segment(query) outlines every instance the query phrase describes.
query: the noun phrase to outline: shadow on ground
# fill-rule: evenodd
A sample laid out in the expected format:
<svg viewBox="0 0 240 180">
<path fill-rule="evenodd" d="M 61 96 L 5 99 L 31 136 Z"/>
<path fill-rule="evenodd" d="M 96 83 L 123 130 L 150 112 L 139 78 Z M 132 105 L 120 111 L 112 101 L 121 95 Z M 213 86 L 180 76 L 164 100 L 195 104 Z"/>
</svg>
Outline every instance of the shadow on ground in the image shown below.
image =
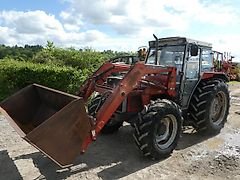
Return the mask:
<svg viewBox="0 0 240 180">
<path fill-rule="evenodd" d="M 118 131 L 120 132 L 110 135 L 103 135 L 99 136 L 96 142 L 92 143 L 87 151 L 84 155 L 79 156 L 72 167 L 64 169 L 61 169 L 50 160 L 39 152 L 20 156 L 15 159 L 26 159 L 31 158 L 34 164 L 39 170 L 42 175 L 47 179 L 65 179 L 70 176 L 81 172 L 85 172 L 91 169 L 100 168 L 96 170 L 98 176 L 103 179 L 116 179 L 121 178 L 145 168 L 161 161 L 155 161 L 145 158 L 140 155 L 139 150 L 135 146 L 132 136 L 132 131 L 131 126 L 124 126 Z M 178 145 L 177 150 L 185 149 L 186 148 L 199 143 L 209 138 L 208 136 L 203 136 L 199 134 L 195 134 L 183 133 Z M 77 177 L 81 178 L 80 173 Z"/>
<path fill-rule="evenodd" d="M 1 152 L 0 150 L 0 179 L 6 179 L 10 180 L 19 179 L 17 180 L 23 179 L 20 174 L 14 162 L 9 156 L 7 151 L 6 150 L 2 150 Z"/>
<path fill-rule="evenodd" d="M 198 144 L 211 138 L 215 136 L 216 135 L 208 135 L 203 133 L 205 132 L 199 133 L 195 132 L 197 131 L 192 132 L 193 129 L 191 129 L 184 131 L 181 135 L 181 137 L 176 148 L 176 150 L 181 150 L 192 146 Z"/>
</svg>

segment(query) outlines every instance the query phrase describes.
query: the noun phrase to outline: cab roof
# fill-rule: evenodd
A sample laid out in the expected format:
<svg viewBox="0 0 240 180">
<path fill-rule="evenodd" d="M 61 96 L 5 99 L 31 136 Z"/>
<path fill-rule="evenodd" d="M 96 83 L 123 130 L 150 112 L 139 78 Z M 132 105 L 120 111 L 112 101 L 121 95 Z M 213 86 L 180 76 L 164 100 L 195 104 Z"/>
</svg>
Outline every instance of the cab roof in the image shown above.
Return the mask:
<svg viewBox="0 0 240 180">
<path fill-rule="evenodd" d="M 170 45 L 176 45 L 191 44 L 195 44 L 199 46 L 202 46 L 212 48 L 212 44 L 210 43 L 205 42 L 201 41 L 188 38 L 184 37 L 169 37 L 165 38 L 162 38 L 158 39 L 158 44 L 159 46 Z M 156 41 L 155 40 L 153 41 L 149 41 L 149 46 L 151 47 L 155 47 L 156 45 L 155 46 Z"/>
</svg>

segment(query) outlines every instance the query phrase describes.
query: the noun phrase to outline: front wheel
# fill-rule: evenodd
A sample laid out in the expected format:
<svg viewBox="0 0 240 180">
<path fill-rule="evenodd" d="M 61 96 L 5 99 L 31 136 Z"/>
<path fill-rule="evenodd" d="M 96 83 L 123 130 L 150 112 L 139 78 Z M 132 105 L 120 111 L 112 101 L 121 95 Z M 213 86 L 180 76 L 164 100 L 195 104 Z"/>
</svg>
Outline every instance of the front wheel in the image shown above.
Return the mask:
<svg viewBox="0 0 240 180">
<path fill-rule="evenodd" d="M 142 152 L 144 156 L 148 156 L 154 159 L 164 158 L 170 155 L 175 148 L 177 144 L 180 134 L 182 123 L 182 117 L 180 108 L 177 104 L 169 100 L 163 99 L 164 100 L 159 99 L 149 104 L 145 110 L 139 114 L 139 118 L 135 125 L 135 130 L 133 135 L 136 143 L 138 147 Z"/>
</svg>

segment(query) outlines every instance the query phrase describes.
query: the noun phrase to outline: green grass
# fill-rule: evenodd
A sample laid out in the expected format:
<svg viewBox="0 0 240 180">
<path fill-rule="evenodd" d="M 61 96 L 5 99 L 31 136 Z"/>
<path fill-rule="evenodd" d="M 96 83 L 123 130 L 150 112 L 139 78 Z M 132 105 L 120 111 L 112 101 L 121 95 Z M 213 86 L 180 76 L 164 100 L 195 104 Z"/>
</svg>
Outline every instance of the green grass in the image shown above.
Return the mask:
<svg viewBox="0 0 240 180">
<path fill-rule="evenodd" d="M 240 84 L 240 82 L 238 81 L 231 81 L 227 84 Z"/>
</svg>

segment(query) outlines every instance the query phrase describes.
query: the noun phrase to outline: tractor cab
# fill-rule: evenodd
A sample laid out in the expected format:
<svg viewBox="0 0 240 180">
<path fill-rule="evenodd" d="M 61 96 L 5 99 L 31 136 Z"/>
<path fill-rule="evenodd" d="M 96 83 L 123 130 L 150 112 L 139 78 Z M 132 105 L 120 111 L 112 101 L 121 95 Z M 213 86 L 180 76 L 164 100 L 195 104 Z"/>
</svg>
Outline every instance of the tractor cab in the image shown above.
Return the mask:
<svg viewBox="0 0 240 180">
<path fill-rule="evenodd" d="M 211 44 L 190 39 L 182 37 L 170 37 L 168 38 L 161 38 L 154 41 L 149 41 L 149 51 L 146 59 L 145 64 L 149 64 L 154 65 L 165 67 L 175 67 L 177 71 L 176 84 L 177 82 L 177 90 L 180 102 L 183 107 L 187 108 L 190 100 L 191 94 L 194 88 L 197 84 L 201 78 L 203 72 L 213 72 L 213 65 L 212 58 L 213 60 L 212 46 Z"/>
</svg>

